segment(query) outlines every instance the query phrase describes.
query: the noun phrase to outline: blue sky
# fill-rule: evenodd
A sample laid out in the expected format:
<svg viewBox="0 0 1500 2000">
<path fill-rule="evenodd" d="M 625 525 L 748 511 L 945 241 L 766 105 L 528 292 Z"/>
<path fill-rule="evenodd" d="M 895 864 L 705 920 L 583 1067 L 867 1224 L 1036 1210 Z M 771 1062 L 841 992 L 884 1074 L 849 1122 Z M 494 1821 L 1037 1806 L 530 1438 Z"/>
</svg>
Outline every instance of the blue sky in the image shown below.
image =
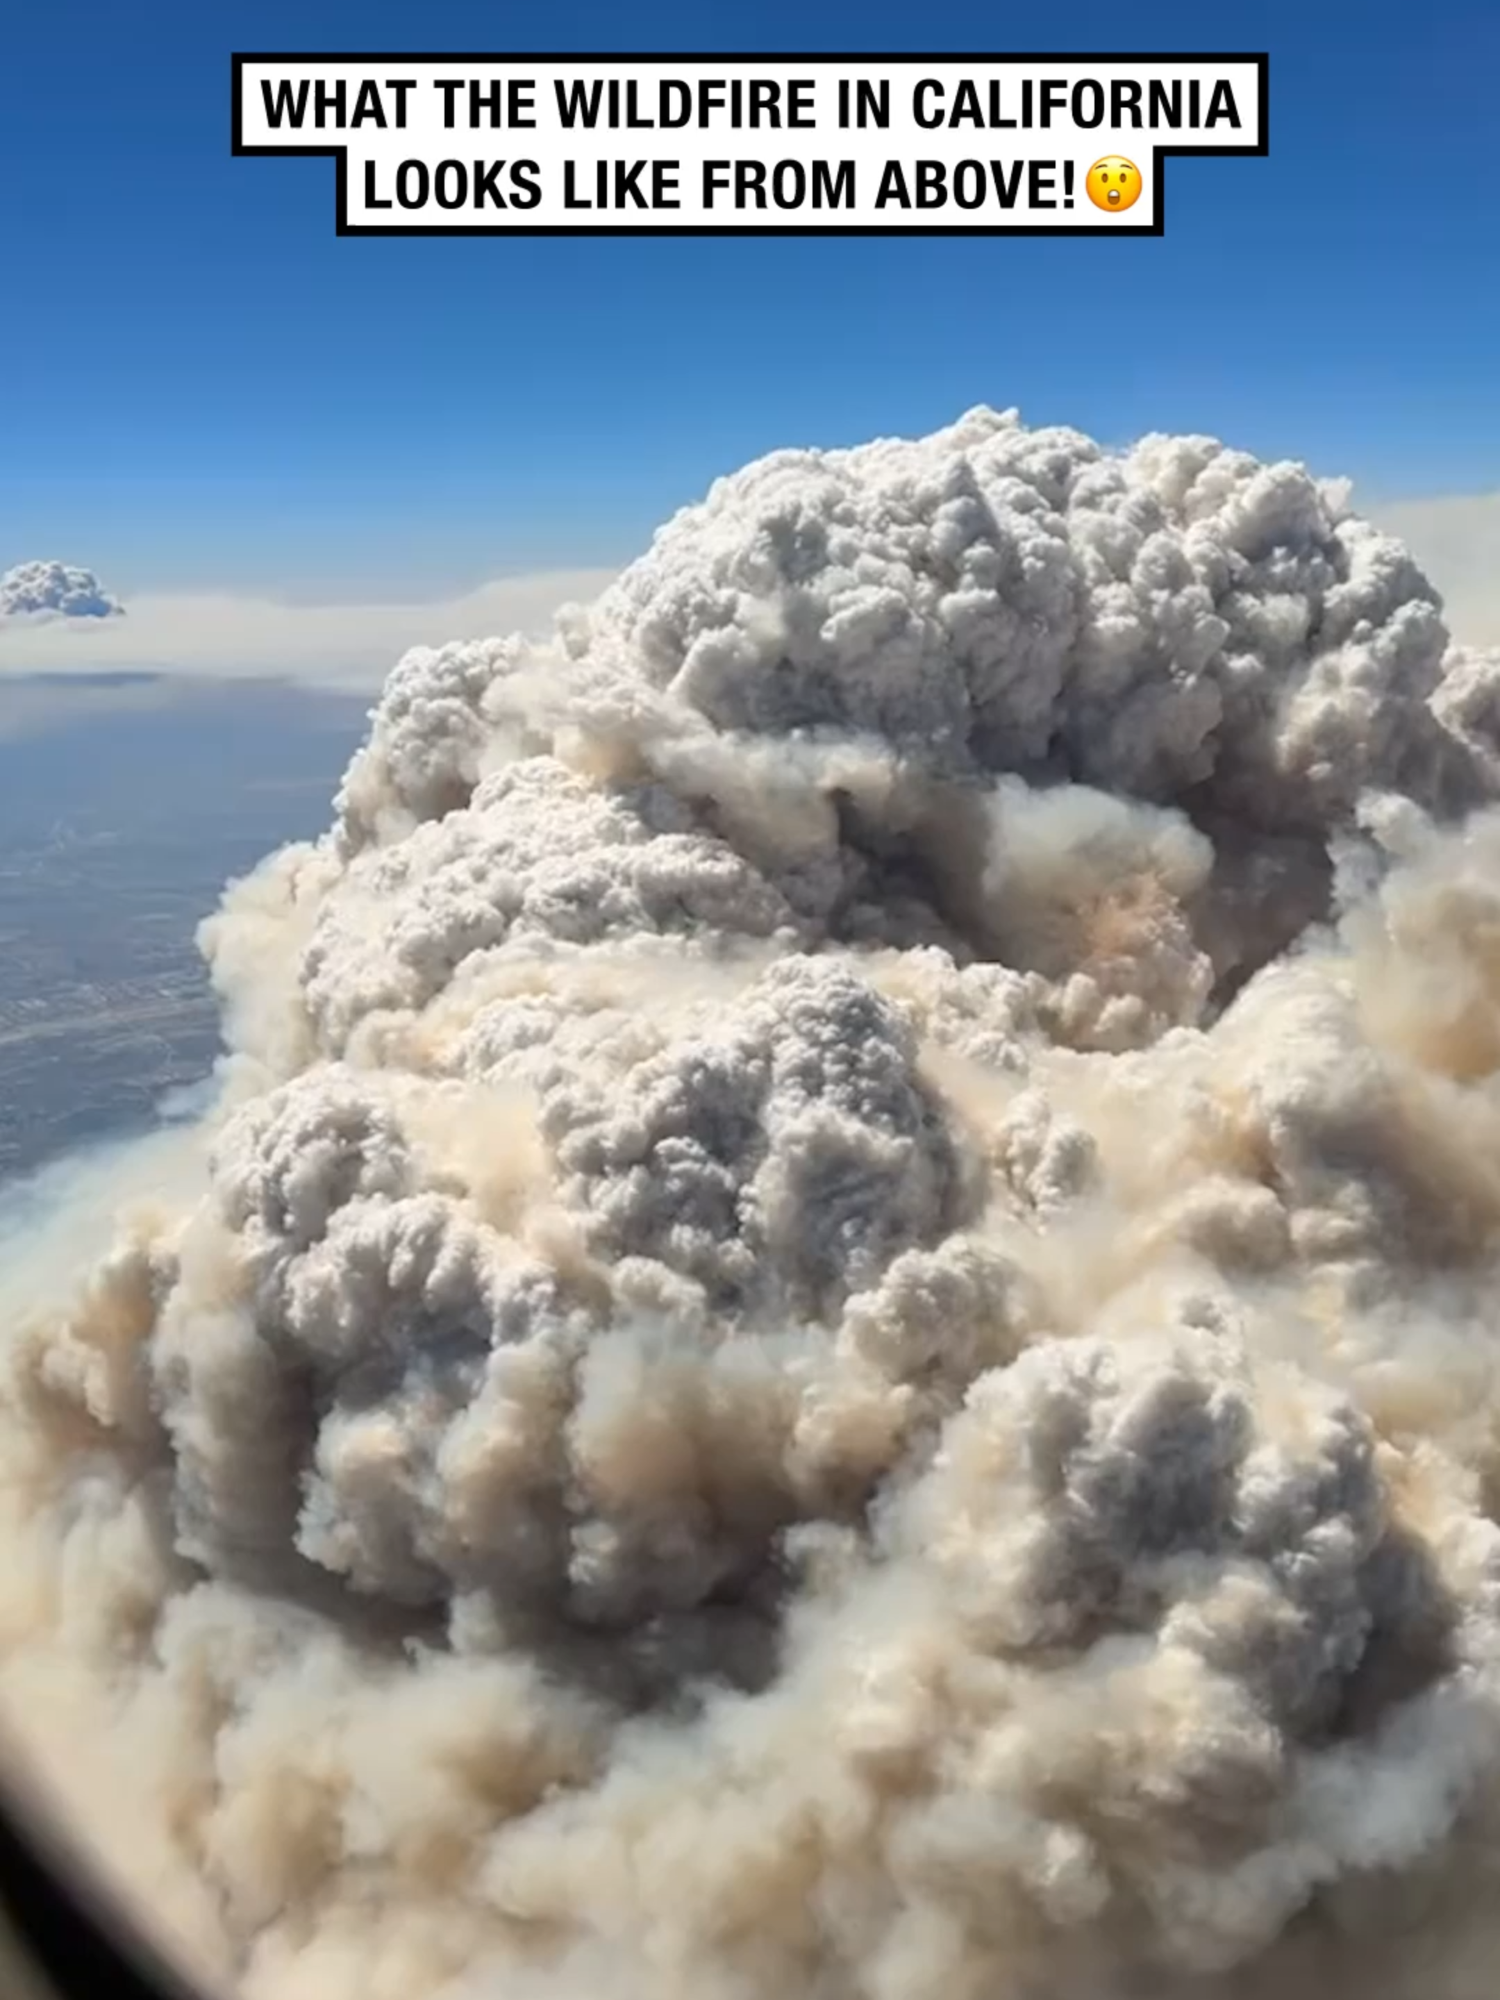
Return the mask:
<svg viewBox="0 0 1500 2000">
<path fill-rule="evenodd" d="M 118 589 L 242 588 L 302 592 L 459 588 L 505 571 L 611 562 L 633 554 L 658 519 L 745 458 L 774 447 L 930 428 L 983 400 L 1122 440 L 1147 428 L 1208 430 L 1263 454 L 1293 454 L 1379 498 L 1500 488 L 1500 188 L 1491 104 L 1500 55 L 1500 6 L 1486 4 L 1174 4 L 968 5 L 588 5 L 363 4 L 14 0 L 0 58 L 0 375 L 8 389 L 0 455 L 0 564 L 51 553 L 93 565 Z M 252 49 L 979 49 L 1269 49 L 1272 77 L 1270 158 L 1172 162 L 1163 240 L 339 240 L 329 162 L 230 159 L 229 53 Z"/>
</svg>

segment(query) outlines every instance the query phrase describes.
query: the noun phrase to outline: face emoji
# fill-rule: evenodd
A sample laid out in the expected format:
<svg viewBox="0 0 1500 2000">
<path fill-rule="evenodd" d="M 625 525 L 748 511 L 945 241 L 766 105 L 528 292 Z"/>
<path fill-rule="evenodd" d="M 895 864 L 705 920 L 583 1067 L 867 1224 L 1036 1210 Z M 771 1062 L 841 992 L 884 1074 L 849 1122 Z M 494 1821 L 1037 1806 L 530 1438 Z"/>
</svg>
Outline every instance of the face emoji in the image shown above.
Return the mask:
<svg viewBox="0 0 1500 2000">
<path fill-rule="evenodd" d="M 1086 187 L 1090 199 L 1100 209 L 1113 213 L 1127 210 L 1137 201 L 1142 190 L 1142 178 L 1139 170 L 1133 162 L 1121 156 L 1108 156 L 1098 160 L 1089 168 L 1086 178 Z"/>
</svg>

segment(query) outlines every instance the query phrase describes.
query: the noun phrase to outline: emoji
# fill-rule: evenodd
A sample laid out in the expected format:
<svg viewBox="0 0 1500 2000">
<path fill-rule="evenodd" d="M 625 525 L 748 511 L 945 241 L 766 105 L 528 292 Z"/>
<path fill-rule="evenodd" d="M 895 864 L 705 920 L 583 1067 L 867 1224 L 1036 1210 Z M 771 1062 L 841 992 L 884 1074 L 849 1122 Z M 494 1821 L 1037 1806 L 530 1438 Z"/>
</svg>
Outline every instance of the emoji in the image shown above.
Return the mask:
<svg viewBox="0 0 1500 2000">
<path fill-rule="evenodd" d="M 1086 185 L 1089 197 L 1096 206 L 1108 212 L 1119 212 L 1133 206 L 1142 191 L 1142 178 L 1139 170 L 1133 162 L 1121 156 L 1107 156 L 1096 161 L 1088 170 Z"/>
</svg>

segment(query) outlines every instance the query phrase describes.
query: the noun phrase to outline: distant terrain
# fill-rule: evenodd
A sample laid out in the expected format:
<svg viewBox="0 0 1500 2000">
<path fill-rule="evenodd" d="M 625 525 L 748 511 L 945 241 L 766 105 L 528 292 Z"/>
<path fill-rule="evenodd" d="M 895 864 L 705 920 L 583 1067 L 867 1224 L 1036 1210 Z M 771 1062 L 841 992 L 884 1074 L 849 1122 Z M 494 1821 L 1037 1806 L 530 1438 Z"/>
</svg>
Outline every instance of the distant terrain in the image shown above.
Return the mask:
<svg viewBox="0 0 1500 2000">
<path fill-rule="evenodd" d="M 193 939 L 198 921 L 216 906 L 224 884 L 285 840 L 309 837 L 327 825 L 329 800 L 364 727 L 368 699 L 314 694 L 266 684 L 177 687 L 132 679 L 129 687 L 100 685 L 97 706 L 76 686 L 52 716 L 38 710 L 38 683 L 0 683 L 0 1183 L 80 1145 L 150 1123 L 163 1094 L 204 1077 L 219 1050 L 217 1013 Z"/>
</svg>

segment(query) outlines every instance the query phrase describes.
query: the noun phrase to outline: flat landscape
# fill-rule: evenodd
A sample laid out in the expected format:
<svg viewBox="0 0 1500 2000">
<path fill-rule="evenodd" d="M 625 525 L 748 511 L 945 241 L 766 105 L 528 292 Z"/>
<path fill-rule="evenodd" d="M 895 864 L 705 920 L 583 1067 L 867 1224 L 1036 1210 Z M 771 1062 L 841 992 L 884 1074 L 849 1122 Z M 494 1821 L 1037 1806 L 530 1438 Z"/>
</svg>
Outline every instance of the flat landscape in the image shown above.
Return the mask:
<svg viewBox="0 0 1500 2000">
<path fill-rule="evenodd" d="M 197 924 L 216 905 L 224 884 L 284 841 L 313 835 L 327 824 L 331 794 L 363 727 L 367 701 L 256 685 L 174 692 L 163 685 L 133 705 L 91 714 L 85 702 L 38 720 L 31 688 L 23 730 L 5 733 L 9 689 L 0 684 L 0 1182 L 30 1171 L 79 1145 L 148 1125 L 163 1095 L 203 1078 L 220 1048 L 216 1008 L 193 940 Z"/>
</svg>

